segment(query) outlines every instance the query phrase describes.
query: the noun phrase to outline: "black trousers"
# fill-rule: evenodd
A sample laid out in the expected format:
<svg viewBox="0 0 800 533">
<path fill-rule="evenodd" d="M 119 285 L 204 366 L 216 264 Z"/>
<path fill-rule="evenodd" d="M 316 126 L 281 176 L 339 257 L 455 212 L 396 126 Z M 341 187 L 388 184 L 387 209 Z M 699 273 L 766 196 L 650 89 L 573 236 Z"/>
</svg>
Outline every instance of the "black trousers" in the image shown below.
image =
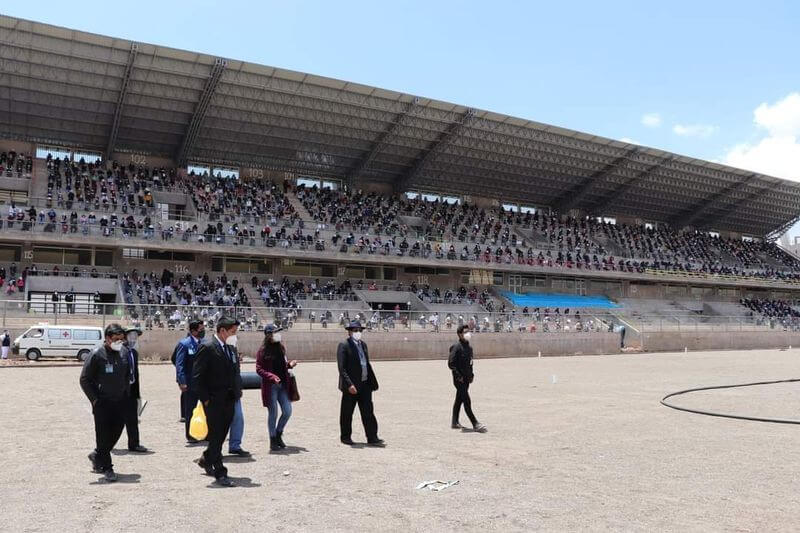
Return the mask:
<svg viewBox="0 0 800 533">
<path fill-rule="evenodd" d="M 182 412 L 181 417 L 185 419 L 185 434 L 187 441 L 193 439 L 189 434 L 190 423 L 193 411 L 196 406 L 198 399 L 196 393 L 191 390 L 181 392 L 181 400 Z"/>
<path fill-rule="evenodd" d="M 124 398 L 119 400 L 99 399 L 93 409 L 96 439 L 96 454 L 95 466 L 100 470 L 106 470 L 113 467 L 110 453 L 120 438 L 124 426 L 128 399 Z"/>
<path fill-rule="evenodd" d="M 222 462 L 222 446 L 228 433 L 234 414 L 234 410 L 235 400 L 226 398 L 222 399 L 217 398 L 210 401 L 208 406 L 204 407 L 206 415 L 208 427 L 208 445 L 202 456 L 202 464 L 213 468 L 215 478 L 219 478 L 227 476 L 227 471 Z"/>
<path fill-rule="evenodd" d="M 473 426 L 477 425 L 478 422 L 472 410 L 471 401 L 468 390 L 470 385 L 469 378 L 464 378 L 464 382 L 459 382 L 454 377 L 454 385 L 456 389 L 456 393 L 452 416 L 452 424 L 458 424 L 460 415 L 461 406 L 463 405 L 465 412 Z"/>
<path fill-rule="evenodd" d="M 128 449 L 132 449 L 140 445 L 138 423 L 139 419 L 138 412 L 138 399 L 134 398 L 130 398 L 126 400 L 125 415 L 125 427 L 127 432 L 128 444 Z"/>
<path fill-rule="evenodd" d="M 356 405 L 358 405 L 365 432 L 368 442 L 376 441 L 378 438 L 378 423 L 374 415 L 374 411 L 372 399 L 372 391 L 367 383 L 363 383 L 363 388 L 359 390 L 357 394 L 353 395 L 346 391 L 343 392 L 340 411 L 340 434 L 342 439 L 347 439 L 351 438 L 352 432 L 352 421 L 353 415 Z"/>
</svg>

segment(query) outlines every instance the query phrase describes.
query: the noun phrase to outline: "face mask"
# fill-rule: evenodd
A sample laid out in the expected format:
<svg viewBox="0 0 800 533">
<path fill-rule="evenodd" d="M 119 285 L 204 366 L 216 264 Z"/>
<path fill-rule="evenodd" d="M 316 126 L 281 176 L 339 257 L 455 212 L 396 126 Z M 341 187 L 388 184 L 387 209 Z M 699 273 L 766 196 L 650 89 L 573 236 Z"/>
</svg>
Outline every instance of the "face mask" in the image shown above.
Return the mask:
<svg viewBox="0 0 800 533">
<path fill-rule="evenodd" d="M 273 342 L 276 343 L 280 343 L 282 338 L 280 333 L 275 333 L 277 334 L 273 334 L 272 339 Z"/>
<path fill-rule="evenodd" d="M 205 330 L 202 330 L 196 333 L 195 337 L 199 339 L 203 339 L 205 336 Z"/>
<path fill-rule="evenodd" d="M 111 350 L 116 351 L 120 351 L 123 347 L 123 341 L 114 341 L 116 342 L 112 342 L 110 346 Z"/>
<path fill-rule="evenodd" d="M 237 343 L 238 340 L 236 335 L 234 334 L 235 335 L 231 335 L 226 338 L 225 344 L 229 346 L 236 347 Z"/>
<path fill-rule="evenodd" d="M 468 331 L 463 334 L 463 338 L 468 341 L 471 339 L 471 332 Z"/>
<path fill-rule="evenodd" d="M 352 334 L 352 338 L 357 341 L 360 341 L 362 337 L 362 332 L 358 331 L 357 331 Z"/>
</svg>

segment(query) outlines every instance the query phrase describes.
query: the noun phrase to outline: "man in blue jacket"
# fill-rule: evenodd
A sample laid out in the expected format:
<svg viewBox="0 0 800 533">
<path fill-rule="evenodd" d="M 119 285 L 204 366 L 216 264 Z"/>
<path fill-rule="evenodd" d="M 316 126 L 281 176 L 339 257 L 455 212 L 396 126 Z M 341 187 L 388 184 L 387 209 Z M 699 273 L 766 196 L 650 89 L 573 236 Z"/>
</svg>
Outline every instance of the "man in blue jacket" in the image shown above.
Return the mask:
<svg viewBox="0 0 800 533">
<path fill-rule="evenodd" d="M 175 362 L 177 382 L 181 392 L 182 415 L 185 421 L 185 437 L 190 444 L 198 441 L 189 435 L 189 430 L 192 413 L 198 401 L 197 394 L 190 388 L 194 361 L 202 339 L 205 337 L 205 326 L 203 320 L 191 320 L 189 324 L 189 334 L 178 343 L 175 350 Z"/>
</svg>

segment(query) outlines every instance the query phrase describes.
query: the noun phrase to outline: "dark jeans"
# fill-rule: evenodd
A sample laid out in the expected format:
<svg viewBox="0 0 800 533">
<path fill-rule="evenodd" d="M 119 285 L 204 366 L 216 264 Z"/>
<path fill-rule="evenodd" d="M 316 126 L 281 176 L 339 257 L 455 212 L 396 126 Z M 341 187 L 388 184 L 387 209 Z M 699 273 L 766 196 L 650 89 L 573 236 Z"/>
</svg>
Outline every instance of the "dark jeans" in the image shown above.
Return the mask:
<svg viewBox="0 0 800 533">
<path fill-rule="evenodd" d="M 196 406 L 198 399 L 196 394 L 193 390 L 188 390 L 181 393 L 181 400 L 182 412 L 181 417 L 185 419 L 185 434 L 187 441 L 193 439 L 189 434 L 190 423 L 193 411 Z"/>
<path fill-rule="evenodd" d="M 366 382 L 355 396 L 346 391 L 343 392 L 340 411 L 340 432 L 342 440 L 351 438 L 352 432 L 352 419 L 356 404 L 358 405 L 365 432 L 368 442 L 372 442 L 378 440 L 378 424 L 374 414 L 372 398 L 372 391 Z"/>
<path fill-rule="evenodd" d="M 464 382 L 459 382 L 454 377 L 454 385 L 456 389 L 456 395 L 452 415 L 452 424 L 458 424 L 462 403 L 465 412 L 473 426 L 477 425 L 478 421 L 473 413 L 471 405 L 471 399 L 468 392 L 469 386 L 469 378 L 464 378 Z"/>
<path fill-rule="evenodd" d="M 135 398 L 130 398 L 126 400 L 125 417 L 125 427 L 127 432 L 128 444 L 128 450 L 137 447 L 140 443 L 139 439 L 138 418 L 138 400 Z"/>
<path fill-rule="evenodd" d="M 95 466 L 100 470 L 106 470 L 113 467 L 110 453 L 121 436 L 125 421 L 125 414 L 128 398 L 117 400 L 99 399 L 93 409 L 96 438 L 96 454 Z"/>
<path fill-rule="evenodd" d="M 227 476 L 227 471 L 222 462 L 222 446 L 228 433 L 234 414 L 234 410 L 235 400 L 226 398 L 215 398 L 210 401 L 208 406 L 204 407 L 206 415 L 208 427 L 208 447 L 204 452 L 202 458 L 202 464 L 212 467 L 214 472 L 214 476 L 218 479 Z"/>
</svg>

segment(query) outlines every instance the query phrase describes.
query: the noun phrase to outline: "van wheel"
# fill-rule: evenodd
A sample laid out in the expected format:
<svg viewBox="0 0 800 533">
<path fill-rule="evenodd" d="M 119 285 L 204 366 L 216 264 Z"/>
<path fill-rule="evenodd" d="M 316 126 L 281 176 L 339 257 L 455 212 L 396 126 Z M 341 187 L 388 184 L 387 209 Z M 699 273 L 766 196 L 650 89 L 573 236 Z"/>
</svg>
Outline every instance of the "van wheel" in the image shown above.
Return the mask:
<svg viewBox="0 0 800 533">
<path fill-rule="evenodd" d="M 77 355 L 77 359 L 82 362 L 84 362 L 88 357 L 91 351 L 87 350 L 80 350 Z"/>
<path fill-rule="evenodd" d="M 26 356 L 28 360 L 34 361 L 38 360 L 41 356 L 41 352 L 37 349 L 30 349 L 26 352 Z"/>
</svg>

